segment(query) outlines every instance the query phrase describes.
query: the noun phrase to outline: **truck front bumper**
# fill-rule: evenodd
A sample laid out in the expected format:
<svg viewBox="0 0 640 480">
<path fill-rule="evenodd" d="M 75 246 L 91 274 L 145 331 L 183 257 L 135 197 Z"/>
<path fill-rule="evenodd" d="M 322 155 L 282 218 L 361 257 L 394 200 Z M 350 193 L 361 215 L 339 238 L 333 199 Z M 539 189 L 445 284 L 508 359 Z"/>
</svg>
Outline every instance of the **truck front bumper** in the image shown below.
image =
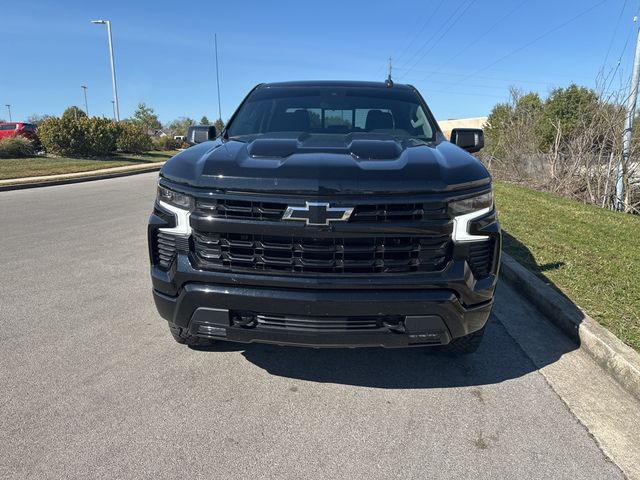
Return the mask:
<svg viewBox="0 0 640 480">
<path fill-rule="evenodd" d="M 169 296 L 154 289 L 154 298 L 159 314 L 173 325 L 189 330 L 192 335 L 237 342 L 252 342 L 319 347 L 344 347 L 367 346 L 400 347 L 427 345 L 441 345 L 483 328 L 490 314 L 493 298 L 471 307 L 462 304 L 454 291 L 445 289 L 401 290 L 295 290 L 202 283 L 185 283 L 178 296 Z"/>
<path fill-rule="evenodd" d="M 479 276 L 474 275 L 472 243 L 454 246 L 451 261 L 440 271 L 365 275 L 308 275 L 276 272 L 222 271 L 200 269 L 193 256 L 193 247 L 188 239 L 175 239 L 175 250 L 163 267 L 159 265 L 155 243 L 156 229 L 168 225 L 170 214 L 165 219 L 158 210 L 150 219 L 149 238 L 153 292 L 158 311 L 171 325 L 187 330 L 191 335 L 240 342 L 256 342 L 323 347 L 443 345 L 479 330 L 486 324 L 490 313 L 499 272 L 501 240 L 500 230 L 494 211 L 470 226 L 470 233 L 490 236 L 492 253 L 485 261 L 489 263 L 487 271 Z M 248 227 L 241 223 L 242 228 L 258 228 L 252 222 Z"/>
</svg>

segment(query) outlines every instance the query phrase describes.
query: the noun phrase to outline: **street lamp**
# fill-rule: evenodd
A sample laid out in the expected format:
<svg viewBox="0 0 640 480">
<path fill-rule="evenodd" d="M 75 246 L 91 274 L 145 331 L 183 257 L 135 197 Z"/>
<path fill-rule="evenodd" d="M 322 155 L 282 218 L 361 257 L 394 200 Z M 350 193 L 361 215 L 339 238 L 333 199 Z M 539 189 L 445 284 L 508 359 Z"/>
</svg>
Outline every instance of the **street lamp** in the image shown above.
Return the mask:
<svg viewBox="0 0 640 480">
<path fill-rule="evenodd" d="M 85 110 L 87 117 L 89 116 L 88 106 L 87 97 L 87 89 L 88 87 L 84 85 L 81 85 L 81 89 L 82 88 L 84 92 Z"/>
<path fill-rule="evenodd" d="M 10 123 L 12 121 L 11 110 L 11 105 L 9 104 L 4 105 L 6 106 L 8 110 L 9 119 Z"/>
<path fill-rule="evenodd" d="M 90 22 L 94 24 L 105 25 L 105 23 L 107 27 L 109 46 L 112 77 L 113 96 L 114 98 L 115 115 L 116 121 L 120 121 L 119 112 L 119 105 L 118 101 L 116 80 L 115 65 L 113 47 L 111 27 L 111 22 L 108 20 L 93 20 Z"/>
</svg>

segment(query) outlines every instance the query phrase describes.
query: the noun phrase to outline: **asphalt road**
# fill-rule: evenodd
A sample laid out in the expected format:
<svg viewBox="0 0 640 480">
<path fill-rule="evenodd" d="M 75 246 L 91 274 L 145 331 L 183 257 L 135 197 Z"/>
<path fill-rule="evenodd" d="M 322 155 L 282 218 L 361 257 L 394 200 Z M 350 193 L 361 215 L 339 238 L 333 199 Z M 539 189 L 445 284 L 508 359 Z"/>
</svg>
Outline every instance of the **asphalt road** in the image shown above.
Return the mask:
<svg viewBox="0 0 640 480">
<path fill-rule="evenodd" d="M 514 478 L 616 479 L 624 476 L 552 386 L 544 371 L 567 373 L 561 362 L 576 346 L 555 342 L 530 354 L 501 315 L 529 320 L 533 316 L 517 295 L 506 287 L 502 289 L 483 344 L 476 354 L 456 360 L 422 349 L 314 350 L 271 346 L 223 344 L 200 352 L 176 344 L 156 312 L 151 298 L 146 245 L 146 223 L 155 192 L 155 173 L 75 185 L 0 193 L 0 393 L 0 477 L 21 479 L 154 478 Z"/>
</svg>

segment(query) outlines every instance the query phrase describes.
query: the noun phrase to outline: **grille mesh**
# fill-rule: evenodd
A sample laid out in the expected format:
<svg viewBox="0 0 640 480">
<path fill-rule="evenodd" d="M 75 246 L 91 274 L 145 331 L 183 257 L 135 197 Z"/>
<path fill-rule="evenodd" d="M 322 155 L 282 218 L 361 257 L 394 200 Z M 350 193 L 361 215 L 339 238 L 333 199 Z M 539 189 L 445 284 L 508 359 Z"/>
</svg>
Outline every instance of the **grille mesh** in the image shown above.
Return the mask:
<svg viewBox="0 0 640 480">
<path fill-rule="evenodd" d="M 445 203 L 415 203 L 398 203 L 364 204 L 356 205 L 350 220 L 351 223 L 363 222 L 373 222 L 378 223 L 387 222 L 417 221 L 449 218 L 448 217 Z M 204 215 L 213 218 L 263 220 L 277 221 L 281 219 L 289 204 L 272 202 L 226 199 L 200 199 L 197 203 L 197 210 Z"/>
<path fill-rule="evenodd" d="M 446 207 L 442 204 L 430 205 L 432 204 L 417 203 L 397 204 L 393 203 L 391 204 L 383 204 L 361 205 L 356 207 L 352 216 L 352 222 L 374 222 L 378 223 L 408 221 L 416 221 L 448 218 Z"/>
<path fill-rule="evenodd" d="M 275 203 L 243 200 L 219 199 L 217 200 L 199 200 L 197 206 L 199 210 L 213 217 L 232 219 L 276 220 L 280 220 L 285 212 L 287 205 L 279 203 Z"/>
<path fill-rule="evenodd" d="M 232 270 L 275 271 L 301 273 L 350 273 L 354 274 L 410 272 L 421 271 L 439 271 L 446 265 L 451 255 L 451 243 L 448 236 L 431 237 L 382 236 L 359 238 L 327 238 L 272 236 L 247 234 L 193 232 L 194 254 L 199 267 L 203 269 Z"/>
</svg>

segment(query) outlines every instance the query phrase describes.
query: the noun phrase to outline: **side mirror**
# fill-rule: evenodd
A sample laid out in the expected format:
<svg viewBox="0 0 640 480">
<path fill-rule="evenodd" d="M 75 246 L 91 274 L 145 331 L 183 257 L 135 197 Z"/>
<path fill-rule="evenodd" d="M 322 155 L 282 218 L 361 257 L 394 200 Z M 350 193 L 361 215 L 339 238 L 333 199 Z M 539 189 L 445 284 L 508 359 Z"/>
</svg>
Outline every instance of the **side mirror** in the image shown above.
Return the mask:
<svg viewBox="0 0 640 480">
<path fill-rule="evenodd" d="M 190 126 L 188 129 L 186 140 L 189 144 L 193 145 L 205 142 L 211 140 L 215 139 L 217 135 L 216 130 L 214 126 L 202 125 L 196 126 Z"/>
<path fill-rule="evenodd" d="M 459 147 L 470 153 L 474 153 L 480 151 L 484 146 L 484 134 L 482 129 L 464 128 L 456 128 L 451 131 L 450 141 Z"/>
</svg>

